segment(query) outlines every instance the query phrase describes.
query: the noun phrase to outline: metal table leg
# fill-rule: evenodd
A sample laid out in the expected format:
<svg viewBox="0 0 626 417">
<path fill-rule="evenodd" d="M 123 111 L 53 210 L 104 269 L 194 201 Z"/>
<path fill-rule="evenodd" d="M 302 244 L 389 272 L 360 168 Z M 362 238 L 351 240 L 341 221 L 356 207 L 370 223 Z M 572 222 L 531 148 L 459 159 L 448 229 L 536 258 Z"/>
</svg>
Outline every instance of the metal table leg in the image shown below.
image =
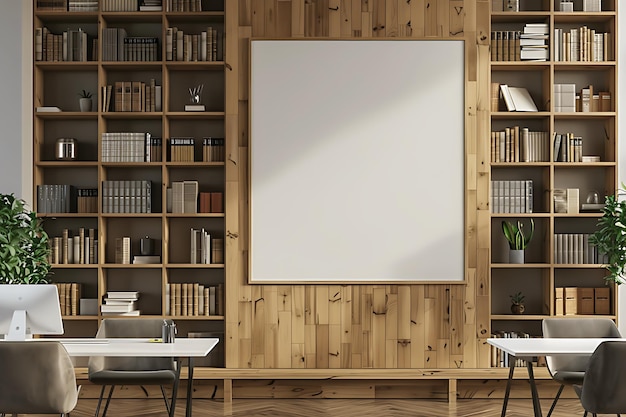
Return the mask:
<svg viewBox="0 0 626 417">
<path fill-rule="evenodd" d="M 535 417 L 542 417 L 542 413 L 536 385 L 534 378 L 532 360 L 526 360 L 528 373 L 533 402 L 533 406 L 534 412 Z"/>
<path fill-rule="evenodd" d="M 514 373 L 515 365 L 515 361 L 511 361 L 507 383 L 505 394 L 503 402 L 503 406 L 501 414 L 501 417 L 505 417 L 510 393 L 511 385 Z"/>
<path fill-rule="evenodd" d="M 192 404 L 193 382 L 193 358 L 189 356 L 188 361 L 188 373 L 187 394 L 186 417 L 192 417 Z"/>
</svg>

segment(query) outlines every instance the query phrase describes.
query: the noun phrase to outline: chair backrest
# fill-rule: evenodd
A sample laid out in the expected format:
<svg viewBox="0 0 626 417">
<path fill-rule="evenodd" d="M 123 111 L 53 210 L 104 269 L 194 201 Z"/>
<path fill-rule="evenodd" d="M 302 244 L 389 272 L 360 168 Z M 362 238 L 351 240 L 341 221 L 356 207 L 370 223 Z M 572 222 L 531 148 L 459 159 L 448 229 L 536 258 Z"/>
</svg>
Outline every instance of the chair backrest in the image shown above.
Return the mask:
<svg viewBox="0 0 626 417">
<path fill-rule="evenodd" d="M 626 359 L 626 341 L 608 341 L 600 344 L 591 357 L 585 375 L 580 398 L 584 409 L 592 413 L 613 414 L 626 413 Z"/>
<path fill-rule="evenodd" d="M 543 336 L 553 338 L 620 338 L 621 335 L 613 320 L 606 318 L 551 318 L 543 320 L 542 325 Z M 560 355 L 556 356 L 548 356 L 546 359 L 549 371 L 553 374 L 558 371 L 577 372 L 584 372 L 588 365 L 589 355 Z"/>
<path fill-rule="evenodd" d="M 78 396 L 74 368 L 71 360 L 67 352 L 61 343 L 50 341 L 2 341 L 0 345 L 0 369 L 2 376 L 0 380 L 0 413 L 49 414 L 69 413 L 76 405 Z"/>
<path fill-rule="evenodd" d="M 129 318 L 112 319 L 103 319 L 95 337 L 98 338 L 161 338 L 163 319 L 147 319 L 141 318 L 137 319 Z M 95 372 L 103 370 L 132 371 L 175 370 L 174 358 L 143 357 L 90 357 L 89 362 L 89 372 Z"/>
</svg>

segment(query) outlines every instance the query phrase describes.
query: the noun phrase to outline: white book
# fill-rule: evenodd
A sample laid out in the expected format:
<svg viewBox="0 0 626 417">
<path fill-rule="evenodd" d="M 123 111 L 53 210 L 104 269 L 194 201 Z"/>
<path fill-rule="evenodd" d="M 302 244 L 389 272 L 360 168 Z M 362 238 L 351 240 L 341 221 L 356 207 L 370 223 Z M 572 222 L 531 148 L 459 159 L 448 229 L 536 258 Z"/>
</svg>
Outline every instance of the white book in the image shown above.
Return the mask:
<svg viewBox="0 0 626 417">
<path fill-rule="evenodd" d="M 106 295 L 108 298 L 125 299 L 132 299 L 137 300 L 139 296 L 139 292 L 135 291 L 108 291 Z"/>
</svg>

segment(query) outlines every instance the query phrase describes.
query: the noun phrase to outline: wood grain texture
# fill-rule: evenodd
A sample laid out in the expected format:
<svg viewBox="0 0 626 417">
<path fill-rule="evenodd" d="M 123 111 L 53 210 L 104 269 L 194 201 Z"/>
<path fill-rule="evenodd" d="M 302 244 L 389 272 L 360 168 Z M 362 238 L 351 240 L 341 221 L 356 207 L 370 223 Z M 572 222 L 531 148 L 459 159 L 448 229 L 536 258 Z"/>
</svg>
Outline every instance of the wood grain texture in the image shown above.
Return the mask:
<svg viewBox="0 0 626 417">
<path fill-rule="evenodd" d="M 244 197 L 237 206 L 227 205 L 227 227 L 238 231 L 236 243 L 231 240 L 229 259 L 233 262 L 226 268 L 228 296 L 227 333 L 229 337 L 227 366 L 234 368 L 356 369 L 363 368 L 401 369 L 412 368 L 476 368 L 489 365 L 482 342 L 490 334 L 488 273 L 489 238 L 487 147 L 478 143 L 478 138 L 488 130 L 488 114 L 483 103 L 488 103 L 488 43 L 481 36 L 489 31 L 489 19 L 476 10 L 489 6 L 487 1 L 439 0 L 264 0 L 260 1 L 238 0 L 236 26 L 227 28 L 241 50 L 235 56 L 239 69 L 237 95 L 238 109 L 248 109 L 249 74 L 248 51 L 250 39 L 297 38 L 307 37 L 352 39 L 371 38 L 458 38 L 466 40 L 466 257 L 466 282 L 462 285 L 248 285 L 245 261 L 249 244 L 247 164 L 238 163 L 236 170 L 227 171 L 227 183 L 239 189 L 236 195 Z M 249 117 L 248 113 L 238 116 L 238 143 L 241 155 L 248 152 L 247 140 Z M 452 387 L 444 385 L 444 394 Z"/>
</svg>

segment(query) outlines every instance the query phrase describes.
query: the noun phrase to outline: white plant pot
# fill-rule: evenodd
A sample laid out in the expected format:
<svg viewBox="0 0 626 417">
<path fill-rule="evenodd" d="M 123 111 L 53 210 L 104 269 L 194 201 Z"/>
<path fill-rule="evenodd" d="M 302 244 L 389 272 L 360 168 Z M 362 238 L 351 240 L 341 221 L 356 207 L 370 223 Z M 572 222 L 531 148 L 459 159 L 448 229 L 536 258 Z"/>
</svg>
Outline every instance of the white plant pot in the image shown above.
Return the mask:
<svg viewBox="0 0 626 417">
<path fill-rule="evenodd" d="M 524 264 L 524 250 L 509 250 L 509 263 L 516 264 Z"/>
<path fill-rule="evenodd" d="M 81 113 L 82 112 L 88 112 L 92 111 L 92 99 L 90 98 L 80 98 L 79 103 Z"/>
</svg>

